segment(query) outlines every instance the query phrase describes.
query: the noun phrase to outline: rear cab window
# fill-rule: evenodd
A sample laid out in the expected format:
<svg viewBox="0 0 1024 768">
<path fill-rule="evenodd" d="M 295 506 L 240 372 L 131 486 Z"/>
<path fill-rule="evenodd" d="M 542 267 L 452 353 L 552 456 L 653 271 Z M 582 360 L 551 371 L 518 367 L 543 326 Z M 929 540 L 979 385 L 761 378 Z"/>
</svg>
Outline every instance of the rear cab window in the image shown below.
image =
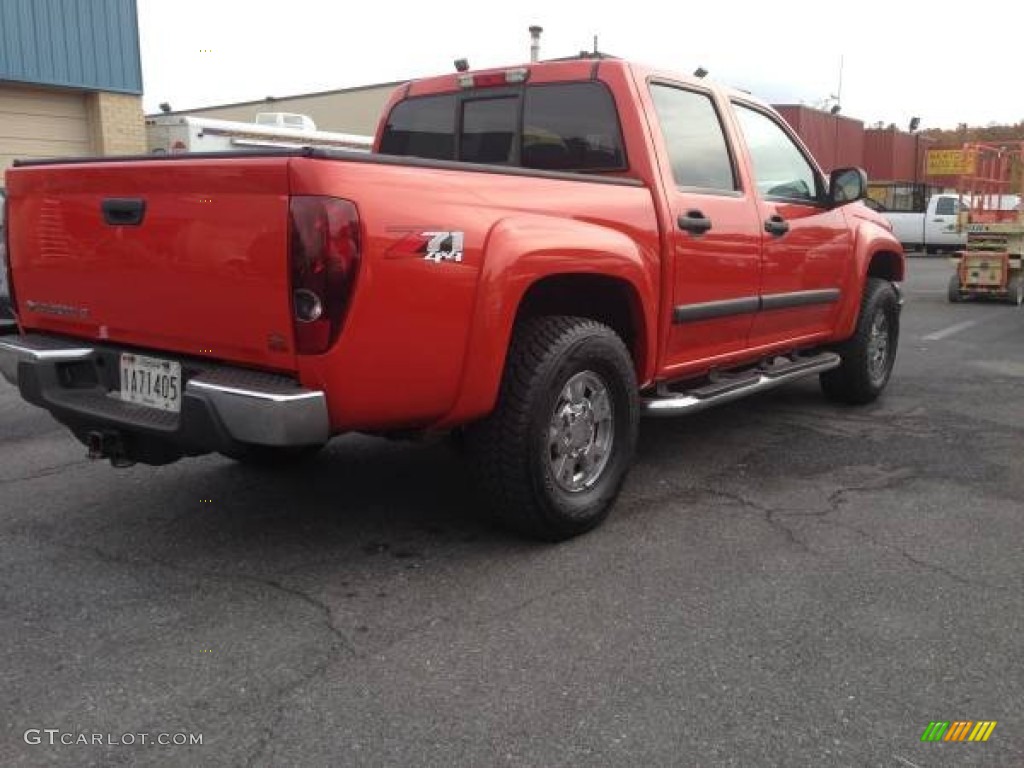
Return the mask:
<svg viewBox="0 0 1024 768">
<path fill-rule="evenodd" d="M 461 93 L 413 97 L 398 103 L 389 114 L 381 140 L 380 153 L 432 159 L 503 165 L 551 171 L 594 173 L 626 171 L 628 167 L 618 115 L 610 91 L 599 81 L 532 85 L 491 91 L 481 87 Z"/>
</svg>

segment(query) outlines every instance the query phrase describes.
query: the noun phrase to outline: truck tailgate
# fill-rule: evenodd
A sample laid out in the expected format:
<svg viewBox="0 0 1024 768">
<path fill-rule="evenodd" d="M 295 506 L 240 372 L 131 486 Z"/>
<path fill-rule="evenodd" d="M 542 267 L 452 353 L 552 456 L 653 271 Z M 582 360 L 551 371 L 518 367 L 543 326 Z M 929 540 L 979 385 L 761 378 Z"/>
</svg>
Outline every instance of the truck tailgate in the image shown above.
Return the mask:
<svg viewBox="0 0 1024 768">
<path fill-rule="evenodd" d="M 294 370 L 288 263 L 288 157 L 231 158 L 81 163 L 18 167 L 8 171 L 10 260 L 22 327 L 285 370 Z"/>
</svg>

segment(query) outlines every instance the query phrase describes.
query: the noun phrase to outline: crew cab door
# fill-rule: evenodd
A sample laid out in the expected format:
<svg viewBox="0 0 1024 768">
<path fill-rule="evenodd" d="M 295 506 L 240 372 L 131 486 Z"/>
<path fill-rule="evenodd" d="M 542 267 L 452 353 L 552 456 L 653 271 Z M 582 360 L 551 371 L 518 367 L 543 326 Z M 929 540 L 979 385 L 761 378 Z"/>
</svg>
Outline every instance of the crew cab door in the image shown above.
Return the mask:
<svg viewBox="0 0 1024 768">
<path fill-rule="evenodd" d="M 957 230 L 957 224 L 959 208 L 959 201 L 956 195 L 936 195 L 931 198 L 925 217 L 925 246 L 953 246 L 962 242 L 962 237 Z"/>
<path fill-rule="evenodd" d="M 669 159 L 660 167 L 671 216 L 671 232 L 667 235 L 671 276 L 671 319 L 665 351 L 665 368 L 670 374 L 745 349 L 752 320 L 757 309 L 761 243 L 757 206 L 750 192 L 742 189 L 735 153 L 723 124 L 721 106 L 709 91 L 665 81 L 653 81 L 649 92 L 663 146 L 661 156 Z"/>
<path fill-rule="evenodd" d="M 779 118 L 761 108 L 735 100 L 733 104 L 738 125 L 744 138 L 760 213 L 762 253 L 759 311 L 754 320 L 749 339 L 750 346 L 755 347 L 790 342 L 802 343 L 829 333 L 834 326 L 840 304 L 841 291 L 852 256 L 852 235 L 841 209 L 827 207 L 824 181 L 819 171 Z"/>
</svg>

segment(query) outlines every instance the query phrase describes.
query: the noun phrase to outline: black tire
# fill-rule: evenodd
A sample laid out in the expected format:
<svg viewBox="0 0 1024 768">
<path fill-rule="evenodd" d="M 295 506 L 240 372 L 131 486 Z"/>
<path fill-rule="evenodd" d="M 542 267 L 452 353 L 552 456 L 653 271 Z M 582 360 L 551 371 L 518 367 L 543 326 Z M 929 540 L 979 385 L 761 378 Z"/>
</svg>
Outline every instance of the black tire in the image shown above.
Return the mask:
<svg viewBox="0 0 1024 768">
<path fill-rule="evenodd" d="M 514 332 L 495 410 L 488 417 L 466 429 L 466 445 L 483 498 L 496 521 L 526 536 L 549 541 L 564 540 L 593 529 L 607 517 L 633 459 L 638 423 L 637 385 L 632 359 L 622 340 L 612 329 L 591 319 L 563 316 L 532 317 L 518 325 Z M 580 413 L 581 431 L 573 434 L 566 409 L 574 407 L 591 409 L 589 416 Z M 594 451 L 595 466 L 587 468 L 591 452 L 602 434 L 608 441 L 603 452 Z M 578 407 L 565 397 L 573 380 L 581 392 Z M 590 471 L 594 475 L 583 488 L 567 489 L 565 485 L 583 481 Z M 589 441 L 590 449 L 570 444 Z M 581 460 L 573 452 L 585 451 Z"/>
<path fill-rule="evenodd" d="M 889 281 L 877 278 L 867 278 L 854 335 L 836 348 L 842 359 L 840 366 L 819 376 L 822 390 L 829 399 L 850 404 L 865 404 L 874 401 L 884 389 L 891 375 L 898 346 L 900 309 L 897 292 Z M 886 339 L 884 349 L 872 342 L 875 329 Z"/>
<path fill-rule="evenodd" d="M 961 285 L 958 273 L 954 273 L 950 278 L 948 285 L 947 296 L 949 303 L 958 303 L 962 301 L 963 297 L 961 293 Z"/>
<path fill-rule="evenodd" d="M 323 446 L 317 445 L 294 447 L 283 447 L 252 445 L 240 445 L 239 447 L 220 454 L 243 465 L 269 469 L 284 469 L 293 467 L 308 460 L 317 455 Z"/>
<path fill-rule="evenodd" d="M 1024 302 L 1024 277 L 1018 274 L 1010 278 L 1008 282 L 1008 291 L 1007 302 L 1015 306 L 1021 306 Z"/>
</svg>

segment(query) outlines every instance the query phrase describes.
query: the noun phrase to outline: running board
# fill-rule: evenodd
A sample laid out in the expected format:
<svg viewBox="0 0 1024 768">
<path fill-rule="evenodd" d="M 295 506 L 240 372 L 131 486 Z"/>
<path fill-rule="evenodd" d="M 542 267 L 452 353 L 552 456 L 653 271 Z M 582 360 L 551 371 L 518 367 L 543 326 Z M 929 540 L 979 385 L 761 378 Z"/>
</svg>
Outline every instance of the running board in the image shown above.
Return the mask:
<svg viewBox="0 0 1024 768">
<path fill-rule="evenodd" d="M 658 395 L 642 398 L 640 402 L 643 415 L 654 417 L 666 417 L 697 412 L 707 408 L 771 389 L 810 375 L 823 373 L 839 366 L 841 362 L 840 356 L 832 352 L 822 352 L 812 356 L 789 358 L 776 358 L 771 362 L 750 370 L 736 374 L 726 374 L 717 381 L 690 390 L 674 392 L 661 385 Z"/>
</svg>

